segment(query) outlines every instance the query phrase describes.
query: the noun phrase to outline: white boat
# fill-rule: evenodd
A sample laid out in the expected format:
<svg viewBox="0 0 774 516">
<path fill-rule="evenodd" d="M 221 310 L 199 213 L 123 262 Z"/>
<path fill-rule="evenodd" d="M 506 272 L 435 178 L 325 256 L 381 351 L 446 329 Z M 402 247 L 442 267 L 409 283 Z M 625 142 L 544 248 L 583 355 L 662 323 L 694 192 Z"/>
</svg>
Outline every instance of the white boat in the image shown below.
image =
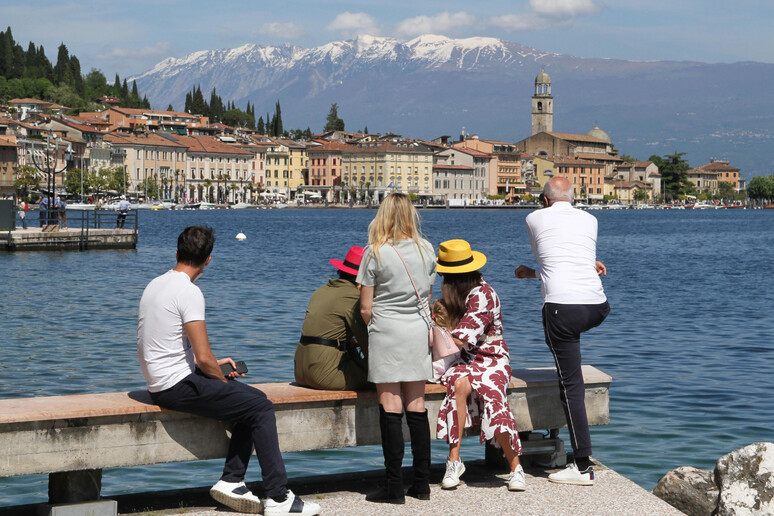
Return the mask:
<svg viewBox="0 0 774 516">
<path fill-rule="evenodd" d="M 231 206 L 231 209 L 255 209 L 256 207 L 255 205 L 247 203 L 241 202 L 235 204 Z"/>
<path fill-rule="evenodd" d="M 96 205 L 92 204 L 82 203 L 68 203 L 66 207 L 67 210 L 82 211 L 92 211 L 96 209 Z"/>
<path fill-rule="evenodd" d="M 202 210 L 211 210 L 216 209 L 216 205 L 214 203 L 206 202 L 200 202 L 199 209 Z"/>
</svg>

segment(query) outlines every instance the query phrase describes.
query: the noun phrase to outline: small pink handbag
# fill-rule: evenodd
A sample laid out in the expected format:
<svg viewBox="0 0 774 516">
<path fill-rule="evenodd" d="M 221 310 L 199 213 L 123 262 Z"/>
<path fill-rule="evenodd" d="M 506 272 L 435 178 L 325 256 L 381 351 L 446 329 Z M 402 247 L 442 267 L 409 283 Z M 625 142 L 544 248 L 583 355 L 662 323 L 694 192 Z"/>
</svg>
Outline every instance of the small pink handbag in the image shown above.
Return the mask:
<svg viewBox="0 0 774 516">
<path fill-rule="evenodd" d="M 460 350 L 454 342 L 451 334 L 449 330 L 432 322 L 430 323 L 428 340 L 432 353 L 432 360 L 436 361 L 455 354 L 459 353 Z M 427 316 L 429 321 L 432 321 L 432 317 L 425 307 L 421 296 L 405 261 L 402 256 L 394 246 L 392 246 L 396 253 L 402 261 L 410 279 L 423 310 Z"/>
</svg>

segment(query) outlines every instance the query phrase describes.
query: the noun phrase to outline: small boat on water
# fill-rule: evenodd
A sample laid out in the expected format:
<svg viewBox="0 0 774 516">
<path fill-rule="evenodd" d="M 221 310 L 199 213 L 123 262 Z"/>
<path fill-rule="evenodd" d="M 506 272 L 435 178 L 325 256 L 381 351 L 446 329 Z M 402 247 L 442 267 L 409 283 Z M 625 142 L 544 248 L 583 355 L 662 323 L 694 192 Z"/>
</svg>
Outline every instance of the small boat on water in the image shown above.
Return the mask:
<svg viewBox="0 0 774 516">
<path fill-rule="evenodd" d="M 258 207 L 257 206 L 247 203 L 241 202 L 235 204 L 231 206 L 231 209 L 255 209 Z"/>
<path fill-rule="evenodd" d="M 96 205 L 92 204 L 82 203 L 68 203 L 66 207 L 67 210 L 82 211 L 92 211 L 96 209 Z"/>
<path fill-rule="evenodd" d="M 199 209 L 202 210 L 211 210 L 216 209 L 216 204 L 208 202 L 200 202 L 199 205 Z"/>
</svg>

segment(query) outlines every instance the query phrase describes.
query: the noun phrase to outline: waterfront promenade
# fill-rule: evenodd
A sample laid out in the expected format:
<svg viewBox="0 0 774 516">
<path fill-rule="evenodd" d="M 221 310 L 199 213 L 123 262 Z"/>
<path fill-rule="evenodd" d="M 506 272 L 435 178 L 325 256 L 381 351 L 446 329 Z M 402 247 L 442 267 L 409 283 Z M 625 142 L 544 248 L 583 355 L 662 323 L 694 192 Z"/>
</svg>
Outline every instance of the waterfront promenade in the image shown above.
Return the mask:
<svg viewBox="0 0 774 516">
<path fill-rule="evenodd" d="M 630 516 L 678 516 L 683 514 L 633 482 L 601 464 L 595 466 L 597 484 L 591 487 L 561 485 L 548 482 L 547 477 L 551 471 L 535 467 L 526 468 L 527 490 L 520 493 L 507 491 L 505 484 L 507 472 L 485 468 L 482 461 L 466 462 L 467 471 L 462 478 L 463 482 L 456 490 L 443 490 L 438 486 L 443 474 L 443 464 L 434 464 L 432 470 L 431 501 L 422 501 L 407 497 L 405 505 L 376 504 L 365 501 L 364 497 L 383 477 L 383 472 L 379 471 L 301 479 L 291 479 L 290 488 L 298 494 L 321 505 L 323 516 L 360 515 L 364 516 L 399 515 L 447 516 L 452 515 L 523 515 L 558 516 L 562 515 L 587 516 L 625 515 Z M 140 494 L 117 497 L 119 514 L 185 514 L 189 516 L 217 516 L 235 513 L 231 510 L 215 504 L 208 494 L 208 487 L 158 493 L 151 497 Z M 410 478 L 410 470 L 406 468 L 404 478 Z"/>
</svg>

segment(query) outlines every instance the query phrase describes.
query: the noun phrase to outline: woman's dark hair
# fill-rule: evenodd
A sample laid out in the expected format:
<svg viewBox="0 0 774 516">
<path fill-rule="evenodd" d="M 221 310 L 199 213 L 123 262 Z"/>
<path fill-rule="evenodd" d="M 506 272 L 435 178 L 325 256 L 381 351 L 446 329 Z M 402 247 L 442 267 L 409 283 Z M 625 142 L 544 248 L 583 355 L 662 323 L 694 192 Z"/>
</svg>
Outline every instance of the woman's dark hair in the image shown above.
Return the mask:
<svg viewBox="0 0 774 516">
<path fill-rule="evenodd" d="M 356 282 L 356 276 L 354 275 L 339 269 L 338 271 L 337 269 L 338 276 L 340 279 L 344 279 L 350 281 L 354 283 Z"/>
<path fill-rule="evenodd" d="M 178 238 L 177 249 L 177 262 L 193 266 L 200 266 L 204 264 L 211 253 L 215 242 L 214 229 L 207 226 L 190 226 L 185 228 Z"/>
<path fill-rule="evenodd" d="M 464 273 L 443 273 L 444 281 L 442 287 L 442 296 L 449 314 L 449 322 L 451 327 L 455 328 L 466 312 L 466 302 L 467 296 L 472 289 L 480 285 L 482 279 L 482 275 L 480 271 L 473 271 Z"/>
</svg>

